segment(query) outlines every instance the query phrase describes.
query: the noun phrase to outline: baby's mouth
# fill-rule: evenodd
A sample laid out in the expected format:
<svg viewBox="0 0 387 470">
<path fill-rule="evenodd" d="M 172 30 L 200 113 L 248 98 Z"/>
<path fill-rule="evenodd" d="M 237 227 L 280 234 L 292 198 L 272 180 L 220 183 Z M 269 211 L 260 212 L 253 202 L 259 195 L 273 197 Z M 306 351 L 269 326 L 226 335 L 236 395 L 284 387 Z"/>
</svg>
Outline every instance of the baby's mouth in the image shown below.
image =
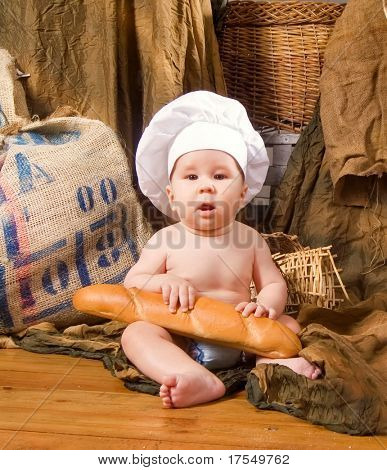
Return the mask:
<svg viewBox="0 0 387 470">
<path fill-rule="evenodd" d="M 214 205 L 207 202 L 204 202 L 196 209 L 200 212 L 198 213 L 204 217 L 209 217 L 213 214 L 214 214 L 216 209 Z"/>
<path fill-rule="evenodd" d="M 198 208 L 198 210 L 203 211 L 207 211 L 209 212 L 215 210 L 215 206 L 213 204 L 209 203 L 202 203 Z"/>
</svg>

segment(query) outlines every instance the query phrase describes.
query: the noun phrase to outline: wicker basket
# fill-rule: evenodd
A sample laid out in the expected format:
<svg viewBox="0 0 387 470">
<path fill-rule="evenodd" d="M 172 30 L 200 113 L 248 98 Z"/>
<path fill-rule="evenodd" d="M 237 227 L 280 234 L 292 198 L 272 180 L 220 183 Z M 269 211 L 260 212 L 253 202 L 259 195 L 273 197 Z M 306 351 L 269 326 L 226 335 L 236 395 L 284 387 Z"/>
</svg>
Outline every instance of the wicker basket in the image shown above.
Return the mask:
<svg viewBox="0 0 387 470">
<path fill-rule="evenodd" d="M 254 1 L 232 1 L 227 6 L 223 26 L 219 36 L 220 53 L 229 97 L 236 98 L 245 105 L 255 129 L 272 128 L 294 132 L 299 132 L 310 122 L 319 92 L 319 81 L 326 45 L 336 20 L 342 13 L 344 6 L 336 3 L 315 3 L 298 1 L 258 3 Z"/>
<path fill-rule="evenodd" d="M 339 271 L 335 265 L 334 258 L 337 256 L 330 253 L 331 246 L 314 249 L 307 247 L 302 247 L 297 236 L 279 233 L 262 234 L 271 249 L 273 259 L 282 272 L 288 284 L 288 297 L 287 304 L 285 309 L 286 313 L 298 313 L 299 304 L 308 303 L 331 309 L 337 308 L 345 299 L 350 300 L 340 276 Z M 250 287 L 252 299 L 257 295 L 253 281 Z M 277 252 L 278 247 L 280 252 Z"/>
<path fill-rule="evenodd" d="M 278 253 L 288 253 L 300 251 L 306 249 L 301 244 L 298 239 L 297 235 L 292 235 L 286 234 L 282 232 L 275 232 L 270 234 L 261 234 L 267 243 L 272 254 L 275 255 Z"/>
</svg>

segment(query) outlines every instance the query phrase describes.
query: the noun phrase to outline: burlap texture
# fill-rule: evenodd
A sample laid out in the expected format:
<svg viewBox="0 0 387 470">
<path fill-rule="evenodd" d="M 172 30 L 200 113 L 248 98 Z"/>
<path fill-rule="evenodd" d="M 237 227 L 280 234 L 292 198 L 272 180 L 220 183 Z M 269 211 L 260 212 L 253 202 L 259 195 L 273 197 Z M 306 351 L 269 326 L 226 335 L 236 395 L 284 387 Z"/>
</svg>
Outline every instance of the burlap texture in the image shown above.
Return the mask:
<svg viewBox="0 0 387 470">
<path fill-rule="evenodd" d="M 78 117 L 64 117 L 35 122 L 24 126 L 15 135 L 0 135 L 0 332 L 13 332 L 47 319 L 60 327 L 91 320 L 89 316 L 80 314 L 73 309 L 71 299 L 75 289 L 94 283 L 119 283 L 138 258 L 140 251 L 151 235 L 151 228 L 144 218 L 134 189 L 125 154 L 114 132 L 102 122 Z M 0 77 L 9 72 L 0 69 Z"/>
<path fill-rule="evenodd" d="M 22 71 L 31 75 L 25 82 L 29 107 L 32 115 L 47 116 L 59 106 L 67 104 L 78 110 L 83 116 L 102 121 L 118 132 L 127 145 L 128 152 L 132 157 L 143 129 L 155 113 L 165 104 L 184 93 L 199 89 L 204 89 L 225 94 L 225 87 L 213 24 L 210 0 L 113 0 L 101 0 L 97 2 L 74 2 L 52 1 L 48 9 L 46 0 L 34 0 L 33 4 L 20 0 L 0 0 L 0 45 L 16 57 Z"/>
<path fill-rule="evenodd" d="M 335 203 L 340 204 L 366 207 L 376 179 L 387 172 L 387 142 L 386 69 L 387 33 L 386 20 L 382 0 L 350 0 L 341 16 L 337 21 L 333 32 L 325 52 L 323 69 L 320 81 L 321 97 L 321 118 L 323 126 L 326 149 L 326 157 L 334 187 Z"/>
<path fill-rule="evenodd" d="M 26 102 L 23 86 L 17 79 L 15 60 L 6 50 L 0 48 L 0 127 L 10 124 L 17 123 L 27 123 L 30 117 Z"/>
</svg>

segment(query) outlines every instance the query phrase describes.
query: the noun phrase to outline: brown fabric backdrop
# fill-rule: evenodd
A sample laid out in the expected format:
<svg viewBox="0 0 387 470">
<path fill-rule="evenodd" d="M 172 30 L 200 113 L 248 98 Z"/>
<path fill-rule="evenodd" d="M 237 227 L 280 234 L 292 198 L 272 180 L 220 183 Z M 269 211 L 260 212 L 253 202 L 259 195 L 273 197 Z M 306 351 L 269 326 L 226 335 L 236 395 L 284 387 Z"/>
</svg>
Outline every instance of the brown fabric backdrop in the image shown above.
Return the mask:
<svg viewBox="0 0 387 470">
<path fill-rule="evenodd" d="M 156 111 L 176 97 L 186 92 L 198 89 L 205 89 L 225 94 L 225 88 L 213 24 L 210 0 L 124 0 L 89 2 L 69 2 L 65 0 L 52 0 L 49 5 L 43 0 L 36 0 L 32 2 L 0 0 L 0 47 L 8 50 L 16 58 L 21 70 L 32 75 L 24 80 L 31 115 L 36 114 L 43 118 L 62 105 L 71 105 L 84 116 L 100 120 L 119 132 L 127 147 L 128 154 L 132 156 L 142 131 Z"/>
<path fill-rule="evenodd" d="M 359 206 L 366 206 L 376 178 L 387 172 L 387 126 L 386 77 L 387 27 L 382 0 L 350 0 L 341 16 L 337 21 L 324 56 L 324 66 L 320 82 L 321 96 L 321 117 L 326 148 L 326 157 L 334 187 L 335 202 L 339 204 Z"/>
<path fill-rule="evenodd" d="M 378 292 L 387 292 L 387 265 L 385 260 L 387 251 L 387 190 L 386 179 L 376 180 L 369 194 L 368 207 L 348 207 L 337 204 L 333 198 L 333 186 L 325 153 L 324 135 L 320 118 L 319 107 L 317 107 L 311 122 L 302 133 L 289 161 L 285 175 L 272 200 L 266 222 L 266 232 L 280 231 L 298 235 L 302 244 L 314 248 L 322 246 L 332 245 L 332 253 L 337 255 L 336 265 L 343 270 L 341 274 L 344 283 L 354 297 L 354 301 L 365 299 Z"/>
</svg>

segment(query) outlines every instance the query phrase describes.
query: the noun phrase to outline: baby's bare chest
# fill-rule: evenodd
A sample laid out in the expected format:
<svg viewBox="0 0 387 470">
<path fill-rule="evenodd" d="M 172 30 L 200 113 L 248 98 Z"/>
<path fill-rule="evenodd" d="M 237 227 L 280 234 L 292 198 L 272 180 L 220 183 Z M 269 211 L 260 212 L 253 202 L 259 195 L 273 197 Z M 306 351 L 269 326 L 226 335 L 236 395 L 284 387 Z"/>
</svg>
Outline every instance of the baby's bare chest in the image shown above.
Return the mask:
<svg viewBox="0 0 387 470">
<path fill-rule="evenodd" d="M 183 278 L 192 283 L 197 290 L 202 292 L 206 292 L 218 289 L 229 291 L 240 292 L 248 288 L 251 282 L 254 258 L 254 252 L 251 246 L 244 244 L 227 243 L 221 244 L 217 244 L 213 239 L 207 240 L 208 239 L 199 238 L 193 241 L 188 241 L 184 246 L 178 247 L 170 247 L 167 251 L 167 259 L 166 266 L 167 272 Z"/>
</svg>

